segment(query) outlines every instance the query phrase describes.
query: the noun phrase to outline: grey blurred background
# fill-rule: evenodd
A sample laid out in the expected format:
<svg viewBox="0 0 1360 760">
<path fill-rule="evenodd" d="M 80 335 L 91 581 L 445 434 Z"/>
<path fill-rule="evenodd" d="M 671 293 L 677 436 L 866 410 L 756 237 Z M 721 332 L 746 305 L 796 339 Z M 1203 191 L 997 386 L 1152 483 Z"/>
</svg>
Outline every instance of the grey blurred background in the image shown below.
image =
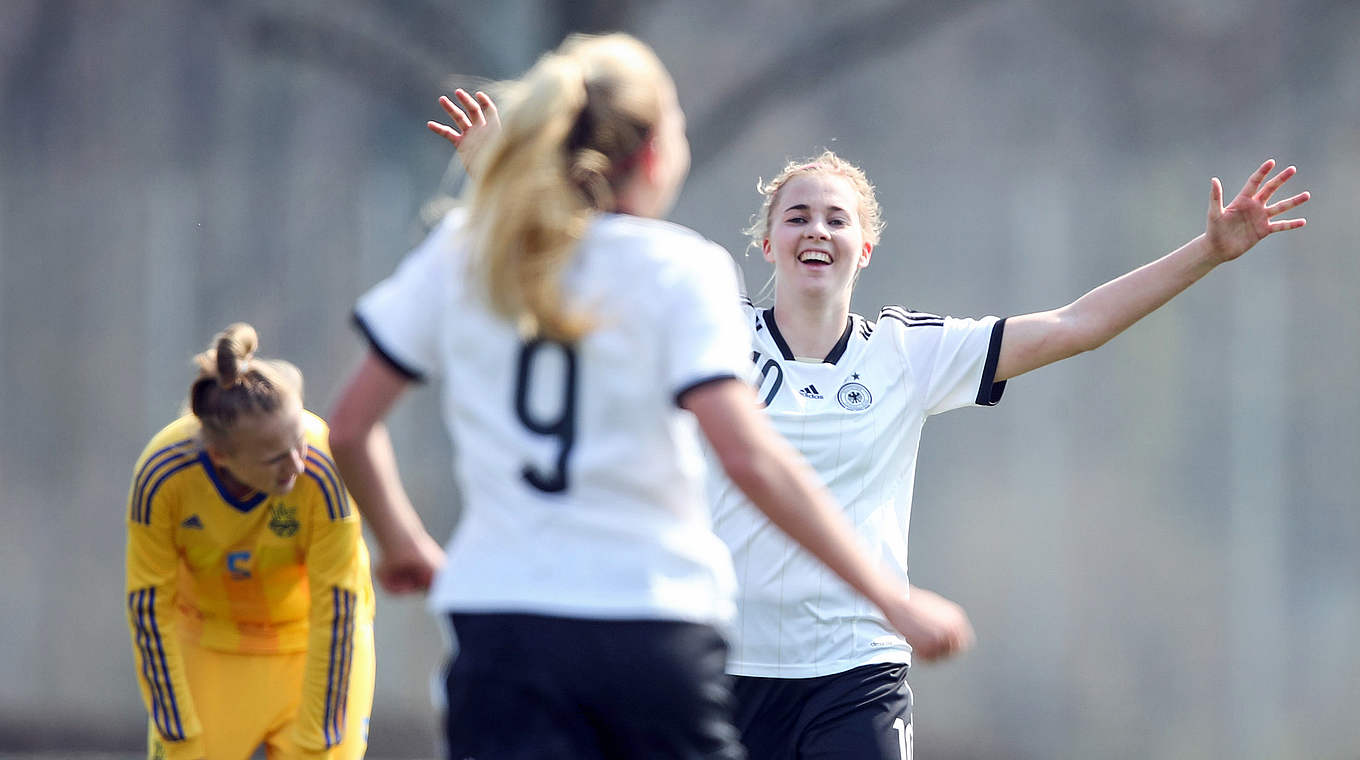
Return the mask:
<svg viewBox="0 0 1360 760">
<path fill-rule="evenodd" d="M 176 414 L 191 378 L 190 356 L 231 320 L 256 324 L 264 353 L 292 359 L 307 373 L 309 406 L 324 413 L 364 348 L 347 321 L 354 297 L 388 273 L 424 232 L 428 201 L 459 186 L 447 144 L 423 130 L 442 91 L 515 75 L 570 30 L 628 29 L 654 45 L 674 73 L 689 120 L 695 167 L 672 219 L 696 227 L 735 253 L 754 292 L 769 274 L 739 233 L 759 203 L 753 185 L 790 159 L 828 146 L 863 165 L 877 184 L 889 226 L 854 303 L 867 316 L 887 302 L 966 317 L 1054 308 L 1200 233 L 1212 175 L 1232 194 L 1266 156 L 1301 167 L 1288 191 L 1312 190 L 1306 230 L 1272 238 L 1100 350 L 1011 382 L 1000 408 L 952 413 L 926 426 L 911 540 L 913 581 L 957 599 L 970 612 L 980 643 L 959 661 L 914 670 L 919 758 L 1360 758 L 1360 498 L 1360 333 L 1357 329 L 1356 173 L 1360 172 L 1360 4 L 1351 0 L 1047 0 L 686 2 L 682 0 L 255 1 L 251 0 L 4 0 L 0 12 L 0 543 L 0 752 L 137 752 L 146 733 L 122 608 L 124 499 L 133 460 L 150 435 Z M 381 596 L 371 757 L 433 755 L 429 678 L 443 648 L 420 600 Z M 456 510 L 446 439 L 427 388 L 406 399 L 391 421 L 405 478 L 436 535 L 446 535 Z"/>
</svg>

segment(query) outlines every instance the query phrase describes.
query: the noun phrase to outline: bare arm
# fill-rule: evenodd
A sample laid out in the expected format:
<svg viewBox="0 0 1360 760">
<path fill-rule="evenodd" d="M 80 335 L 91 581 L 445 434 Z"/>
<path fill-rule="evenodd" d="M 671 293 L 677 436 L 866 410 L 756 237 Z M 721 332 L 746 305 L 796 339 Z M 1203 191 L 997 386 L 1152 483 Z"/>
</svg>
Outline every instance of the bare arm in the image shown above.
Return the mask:
<svg viewBox="0 0 1360 760">
<path fill-rule="evenodd" d="M 408 380 L 371 352 L 352 376 L 331 414 L 330 447 L 343 478 L 378 543 L 380 554 L 374 570 L 384 588 L 393 593 L 427 590 L 435 572 L 443 562 L 443 551 L 426 530 L 402 485 L 390 437 L 382 421 L 406 389 Z"/>
<path fill-rule="evenodd" d="M 891 625 L 904 634 L 922 659 L 934 659 L 966 648 L 971 641 L 971 628 L 938 624 L 939 617 L 925 617 L 931 612 L 907 602 L 908 588 L 878 570 L 863 557 L 853 533 L 831 496 L 799 454 L 779 436 L 757 408 L 753 390 L 737 380 L 712 382 L 688 392 L 682 402 L 695 416 L 728 476 L 769 519 L 883 611 Z"/>
<path fill-rule="evenodd" d="M 1205 233 L 1161 258 L 1094 289 L 1076 301 L 1061 308 L 1007 319 L 996 372 L 997 382 L 1098 347 L 1160 307 L 1222 263 L 1236 259 L 1262 239 L 1275 232 L 1303 228 L 1305 219 L 1271 221 L 1279 214 L 1299 206 L 1310 198 L 1307 191 L 1270 205 L 1270 197 L 1297 171 L 1291 165 L 1266 182 L 1275 161 L 1268 160 L 1248 179 L 1242 190 L 1225 209 L 1222 204 L 1222 189 L 1218 179 L 1213 178 Z"/>
</svg>

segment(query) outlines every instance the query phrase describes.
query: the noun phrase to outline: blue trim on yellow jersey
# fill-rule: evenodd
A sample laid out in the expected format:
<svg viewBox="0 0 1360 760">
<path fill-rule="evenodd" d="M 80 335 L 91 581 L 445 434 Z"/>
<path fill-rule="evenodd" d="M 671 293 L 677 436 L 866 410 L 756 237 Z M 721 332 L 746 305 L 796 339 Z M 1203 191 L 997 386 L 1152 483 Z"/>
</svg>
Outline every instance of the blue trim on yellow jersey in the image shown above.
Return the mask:
<svg viewBox="0 0 1360 760">
<path fill-rule="evenodd" d="M 347 689 L 352 667 L 355 593 L 336 587 L 332 587 L 333 612 L 326 695 L 323 712 L 323 730 L 325 746 L 329 748 L 343 742 L 344 721 L 347 710 Z"/>
<path fill-rule="evenodd" d="M 147 457 L 134 478 L 133 494 L 130 507 L 130 520 L 142 524 L 150 524 L 148 485 L 164 469 L 185 461 L 185 457 L 193 454 L 195 450 L 182 448 L 187 444 L 193 444 L 195 439 L 184 439 L 159 450 Z M 182 467 L 175 467 L 156 483 L 157 488 L 165 478 Z M 154 492 L 154 487 L 149 490 Z"/>
<path fill-rule="evenodd" d="M 337 685 L 338 689 L 337 703 L 336 730 L 337 742 L 342 741 L 344 737 L 344 728 L 346 724 L 348 700 L 348 687 L 352 674 L 354 635 L 355 624 L 354 619 L 356 596 L 353 592 L 343 591 L 345 618 L 345 633 L 342 652 L 342 666 L 340 680 Z"/>
<path fill-rule="evenodd" d="M 244 513 L 248 513 L 267 498 L 267 493 L 257 492 L 246 500 L 240 500 L 232 496 L 226 488 L 206 451 L 202 451 L 198 459 L 221 498 L 229 505 L 238 511 Z"/>
<path fill-rule="evenodd" d="M 172 457 L 165 460 L 161 466 L 174 465 L 162 474 L 150 488 L 143 494 L 139 494 L 138 501 L 140 519 L 137 521 L 149 526 L 151 522 L 151 507 L 156 492 L 163 483 L 176 473 L 195 464 L 197 458 L 191 455 L 186 456 Z"/>
<path fill-rule="evenodd" d="M 321 485 L 328 504 L 328 512 L 332 521 L 344 518 L 349 516 L 349 507 L 346 492 L 341 482 L 336 465 L 320 449 L 310 445 L 307 462 L 315 466 L 325 478 L 326 483 L 322 483 L 322 478 L 308 469 L 308 474 Z M 335 508 L 331 509 L 331 494 L 334 494 Z M 329 483 L 330 491 L 325 487 Z"/>
<path fill-rule="evenodd" d="M 145 587 L 129 594 L 129 606 L 135 610 L 143 661 L 143 672 L 152 693 L 153 711 L 153 720 L 164 739 L 171 741 L 183 741 L 185 737 L 167 664 L 163 645 L 155 615 L 155 587 Z M 147 673 L 147 664 L 151 666 L 151 674 Z M 165 698 L 168 694 L 169 705 L 165 705 Z M 173 729 L 170 723 L 172 717 L 174 722 Z"/>
<path fill-rule="evenodd" d="M 315 469 L 310 466 L 306 467 L 303 473 L 316 482 L 325 500 L 329 519 L 333 522 L 341 517 L 337 514 L 336 502 L 338 500 L 332 494 L 331 485 L 325 477 L 317 472 L 316 469 L 321 469 L 319 463 Z M 309 456 L 308 465 L 315 464 Z"/>
<path fill-rule="evenodd" d="M 140 656 L 142 677 L 148 686 L 152 710 L 152 719 L 158 730 L 163 736 L 166 732 L 162 718 L 162 697 L 157 680 L 150 670 L 154 660 L 149 648 L 150 637 L 145 626 L 142 607 L 142 598 L 147 590 L 139 589 L 128 593 L 128 602 L 129 612 L 135 621 L 136 629 L 135 643 Z"/>
</svg>

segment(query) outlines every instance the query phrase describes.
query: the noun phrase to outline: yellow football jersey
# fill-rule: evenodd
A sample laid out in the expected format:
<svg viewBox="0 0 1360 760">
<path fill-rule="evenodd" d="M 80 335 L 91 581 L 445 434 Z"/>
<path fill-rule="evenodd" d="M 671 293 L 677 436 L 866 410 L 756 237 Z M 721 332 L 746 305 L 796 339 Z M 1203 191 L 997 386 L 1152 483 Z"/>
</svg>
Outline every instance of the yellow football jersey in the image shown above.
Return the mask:
<svg viewBox="0 0 1360 760">
<path fill-rule="evenodd" d="M 171 747 L 195 745 L 201 729 L 185 676 L 179 641 L 191 641 L 207 649 L 244 654 L 308 652 L 299 711 L 300 744 L 321 751 L 342 741 L 355 622 L 372 620 L 374 603 L 368 553 L 362 537 L 359 515 L 329 454 L 327 425 L 315 414 L 303 412 L 307 444 L 306 469 L 290 493 L 276 497 L 258 493 L 238 500 L 225 489 L 199 440 L 199 422 L 190 414 L 161 429 L 138 458 L 128 498 L 127 606 L 140 688 L 155 728 Z"/>
</svg>

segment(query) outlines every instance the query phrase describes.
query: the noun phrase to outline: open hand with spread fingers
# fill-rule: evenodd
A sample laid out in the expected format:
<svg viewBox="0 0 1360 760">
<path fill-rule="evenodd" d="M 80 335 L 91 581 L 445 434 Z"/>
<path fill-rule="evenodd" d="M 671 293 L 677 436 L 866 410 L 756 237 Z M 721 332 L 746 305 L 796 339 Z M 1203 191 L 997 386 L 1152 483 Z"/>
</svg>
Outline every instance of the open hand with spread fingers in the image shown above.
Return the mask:
<svg viewBox="0 0 1360 760">
<path fill-rule="evenodd" d="M 497 108 L 490 96 L 481 91 L 471 94 L 461 88 L 454 91 L 455 102 L 447 96 L 440 96 L 439 103 L 451 119 L 452 126 L 434 121 L 427 121 L 427 129 L 447 140 L 455 146 L 465 167 L 471 172 L 472 162 L 483 144 L 500 130 L 501 124 Z"/>
<path fill-rule="evenodd" d="M 1271 204 L 1271 198 L 1297 171 L 1295 166 L 1288 166 L 1270 179 L 1266 179 L 1275 164 L 1274 159 L 1268 159 L 1254 172 L 1237 195 L 1225 208 L 1222 204 L 1223 194 L 1221 183 L 1217 177 L 1211 179 L 1211 193 L 1205 233 L 1207 242 L 1220 262 L 1230 261 L 1240 256 L 1261 240 L 1273 233 L 1301 228 L 1307 223 L 1304 218 L 1273 220 L 1280 214 L 1295 208 L 1309 200 L 1311 194 L 1304 192 Z"/>
</svg>

